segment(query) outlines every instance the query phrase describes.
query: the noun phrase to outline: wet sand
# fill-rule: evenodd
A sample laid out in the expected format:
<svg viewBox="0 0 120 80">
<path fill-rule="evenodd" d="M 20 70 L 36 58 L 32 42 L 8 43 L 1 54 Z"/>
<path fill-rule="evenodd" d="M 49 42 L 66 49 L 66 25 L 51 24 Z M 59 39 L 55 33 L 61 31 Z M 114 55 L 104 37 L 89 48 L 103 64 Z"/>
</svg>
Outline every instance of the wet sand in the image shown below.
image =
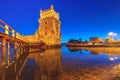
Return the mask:
<svg viewBox="0 0 120 80">
<path fill-rule="evenodd" d="M 102 65 L 102 67 L 97 66 L 99 65 L 89 66 L 89 68 L 79 68 L 77 71 L 77 67 L 75 68 L 76 70 L 70 70 L 71 76 L 69 75 L 70 76 L 69 79 L 70 80 L 120 80 L 120 64 L 110 64 L 112 65 L 104 64 L 106 65 Z M 96 54 L 103 54 L 101 53 L 113 54 L 120 55 L 120 47 L 70 47 L 68 48 L 75 50 L 73 49 L 78 50 L 89 50 L 91 53 Z M 67 78 L 68 74 L 67 76 L 66 74 L 66 80 Z M 73 75 L 75 76 L 72 76 Z"/>
<path fill-rule="evenodd" d="M 70 70 L 69 69 L 65 69 L 66 72 L 62 72 L 62 76 L 61 80 L 120 80 L 120 78 L 117 77 L 120 77 L 120 65 L 117 65 L 113 67 L 114 66 L 109 65 L 109 67 L 107 66 L 105 66 L 101 68 L 96 65 L 97 66 L 93 66 L 89 68 L 77 68 L 77 67 L 72 69 L 71 67 Z M 67 72 L 67 71 L 71 71 L 68 73 Z"/>
</svg>

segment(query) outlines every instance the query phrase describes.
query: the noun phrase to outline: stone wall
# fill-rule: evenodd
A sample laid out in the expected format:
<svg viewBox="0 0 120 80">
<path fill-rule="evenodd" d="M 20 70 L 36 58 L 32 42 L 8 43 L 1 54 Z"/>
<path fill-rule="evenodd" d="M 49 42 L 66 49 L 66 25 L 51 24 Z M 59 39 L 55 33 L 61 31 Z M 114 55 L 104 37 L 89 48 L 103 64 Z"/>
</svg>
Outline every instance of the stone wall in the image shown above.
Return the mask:
<svg viewBox="0 0 120 80">
<path fill-rule="evenodd" d="M 31 35 L 27 36 L 22 36 L 22 39 L 28 42 L 38 42 L 37 37 L 36 39 L 35 35 Z"/>
</svg>

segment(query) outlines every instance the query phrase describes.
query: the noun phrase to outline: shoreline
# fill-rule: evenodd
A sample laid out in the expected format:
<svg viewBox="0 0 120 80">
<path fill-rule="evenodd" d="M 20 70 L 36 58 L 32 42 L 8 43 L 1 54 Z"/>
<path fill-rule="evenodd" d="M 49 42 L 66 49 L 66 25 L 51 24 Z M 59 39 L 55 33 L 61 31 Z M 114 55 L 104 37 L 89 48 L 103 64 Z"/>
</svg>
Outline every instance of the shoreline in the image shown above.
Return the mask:
<svg viewBox="0 0 120 80">
<path fill-rule="evenodd" d="M 87 50 L 88 50 L 92 52 L 98 54 L 96 53 L 100 54 L 104 53 L 115 54 L 119 54 L 120 56 L 120 47 L 67 47 L 71 49 L 84 50 L 82 49 Z"/>
<path fill-rule="evenodd" d="M 91 44 L 75 44 L 67 43 L 66 46 L 69 47 L 120 47 L 120 44 L 93 44 L 95 45 Z"/>
<path fill-rule="evenodd" d="M 97 54 L 100 55 L 104 53 L 107 53 L 109 55 L 115 54 L 115 55 L 120 55 L 120 47 L 100 47 L 100 46 L 99 47 L 82 47 L 82 46 L 79 46 L 79 47 L 74 47 L 74 46 L 67 46 L 69 49 L 76 50 L 76 51 L 80 51 L 80 50 L 89 50 L 91 52 L 91 54 L 94 54 L 94 55 Z M 118 65 L 116 65 L 115 67 L 111 68 L 111 70 L 109 71 L 109 73 L 107 72 L 107 70 L 106 71 L 103 69 L 102 73 L 104 71 L 105 73 L 103 73 L 108 75 L 105 75 L 103 78 L 109 79 L 109 80 L 120 80 L 120 65 L 118 64 Z M 102 77 L 100 76 L 100 79 L 102 79 Z M 100 69 L 101 71 L 102 69 Z M 113 59 L 112 59 L 113 60 Z M 99 69 L 98 70 L 99 70 Z M 109 74 L 110 73 L 110 74 Z M 111 74 L 112 74 L 112 75 Z M 110 76 L 111 75 L 111 76 Z M 98 77 L 99 77 L 99 76 Z M 84 78 L 84 77 L 83 77 Z M 91 79 L 90 80 L 91 80 Z"/>
<path fill-rule="evenodd" d="M 80 50 L 84 49 L 85 50 L 89 50 L 95 53 L 100 53 L 98 54 L 103 53 L 115 54 L 119 54 L 120 56 L 120 44 L 104 44 L 98 45 L 84 44 L 69 44 L 69 42 L 66 46 L 71 49 L 73 50 L 77 49 L 75 50 Z"/>
</svg>

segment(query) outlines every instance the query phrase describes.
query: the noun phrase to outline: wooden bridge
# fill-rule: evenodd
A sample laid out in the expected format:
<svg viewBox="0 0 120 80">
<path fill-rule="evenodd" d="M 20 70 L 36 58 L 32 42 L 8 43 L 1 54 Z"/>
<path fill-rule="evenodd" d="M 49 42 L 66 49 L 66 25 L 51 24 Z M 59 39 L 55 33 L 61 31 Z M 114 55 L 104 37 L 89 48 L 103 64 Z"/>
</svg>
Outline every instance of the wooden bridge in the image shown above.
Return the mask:
<svg viewBox="0 0 120 80">
<path fill-rule="evenodd" d="M 4 21 L 0 20 L 0 80 L 9 80 L 5 78 L 12 77 L 8 79 L 11 80 L 18 80 L 18 76 L 20 75 L 21 71 L 22 70 L 26 60 L 25 59 L 27 58 L 24 56 L 29 54 L 27 53 L 41 51 L 41 48 L 43 51 L 44 44 L 43 44 L 40 42 L 30 42 L 26 41 L 23 39 L 21 34 L 20 34 L 16 31 L 10 26 L 6 23 Z M 20 73 L 18 74 L 13 75 L 17 77 L 16 78 L 10 75 L 11 73 L 8 75 L 6 74 L 12 71 L 10 70 L 14 70 L 12 72 L 16 73 Z M 11 54 L 13 57 L 13 59 L 11 59 Z M 13 79 L 14 78 L 16 79 Z"/>
<path fill-rule="evenodd" d="M 12 47 L 14 50 L 14 57 L 17 58 L 21 55 L 25 53 L 33 52 L 38 51 L 42 50 L 41 49 L 41 45 L 43 45 L 39 42 L 34 43 L 36 42 L 31 43 L 33 42 L 28 42 L 23 39 L 21 34 L 20 34 L 16 31 L 10 26 L 6 23 L 4 21 L 0 20 L 0 47 L 1 51 L 0 49 L 1 52 L 0 52 L 2 56 L 1 59 L 2 57 L 1 62 L 4 64 L 2 65 L 6 64 L 5 59 L 6 59 L 6 55 L 10 56 L 11 52 L 10 54 L 11 51 L 10 51 Z"/>
</svg>

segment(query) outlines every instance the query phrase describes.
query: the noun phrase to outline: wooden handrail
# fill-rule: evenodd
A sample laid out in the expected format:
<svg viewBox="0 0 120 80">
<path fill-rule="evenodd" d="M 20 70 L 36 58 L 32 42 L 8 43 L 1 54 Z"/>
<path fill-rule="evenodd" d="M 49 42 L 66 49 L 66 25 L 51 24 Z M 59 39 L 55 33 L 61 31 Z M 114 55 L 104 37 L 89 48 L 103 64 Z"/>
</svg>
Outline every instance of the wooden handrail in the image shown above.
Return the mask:
<svg viewBox="0 0 120 80">
<path fill-rule="evenodd" d="M 11 26 L 10 26 L 6 23 L 0 19 L 0 23 L 2 23 L 3 25 L 0 24 L 0 28 L 3 28 L 4 30 L 7 30 L 7 31 L 12 33 L 12 30 L 14 30 L 14 34 L 19 33 L 13 29 Z M 6 27 L 5 27 L 6 24 L 8 26 L 8 29 L 6 29 Z M 3 25 L 4 25 L 4 26 Z"/>
<path fill-rule="evenodd" d="M 4 24 L 5 25 L 7 25 L 10 29 L 14 29 L 6 23 L 0 19 L 0 22 Z M 16 31 L 15 30 L 15 32 L 16 32 Z"/>
<path fill-rule="evenodd" d="M 5 27 L 1 25 L 0 26 L 1 28 L 5 29 Z"/>
<path fill-rule="evenodd" d="M 5 22 L 0 19 L 0 22 L 6 25 L 7 25 Z"/>
<path fill-rule="evenodd" d="M 12 30 L 6 29 L 4 26 L 0 25 L 0 27 L 10 32 L 12 32 Z"/>
</svg>

